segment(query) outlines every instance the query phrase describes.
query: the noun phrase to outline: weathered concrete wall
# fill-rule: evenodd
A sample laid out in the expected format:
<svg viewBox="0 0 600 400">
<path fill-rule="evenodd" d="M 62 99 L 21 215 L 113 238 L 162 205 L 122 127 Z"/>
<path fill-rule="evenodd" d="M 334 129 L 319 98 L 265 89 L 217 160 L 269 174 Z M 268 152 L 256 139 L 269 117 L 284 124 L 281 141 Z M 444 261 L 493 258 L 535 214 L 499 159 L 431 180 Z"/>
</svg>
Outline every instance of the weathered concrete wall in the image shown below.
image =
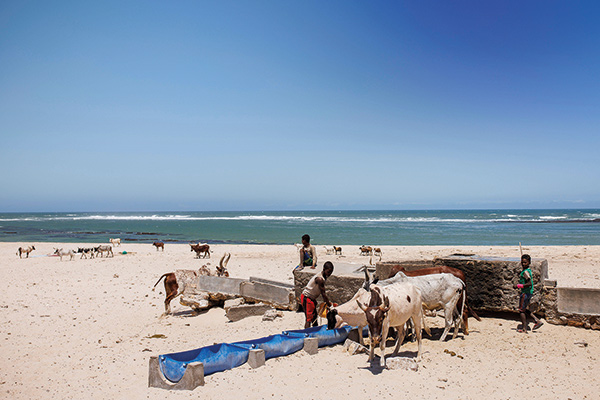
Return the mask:
<svg viewBox="0 0 600 400">
<path fill-rule="evenodd" d="M 520 258 L 481 257 L 476 255 L 454 255 L 446 257 L 441 257 L 433 260 L 434 265 L 444 265 L 461 270 L 465 273 L 466 282 L 468 290 L 468 298 L 470 306 L 476 310 L 497 311 L 515 311 L 518 306 L 519 291 L 512 287 L 518 282 L 519 273 L 523 270 L 520 264 Z M 544 313 L 541 303 L 542 295 L 544 288 L 543 282 L 548 278 L 547 271 L 547 259 L 532 258 L 531 269 L 533 273 L 534 289 L 534 295 L 532 299 L 530 308 L 539 312 Z"/>
<path fill-rule="evenodd" d="M 543 294 L 542 301 L 545 312 L 545 317 L 548 322 L 555 324 L 582 327 L 590 329 L 600 330 L 600 316 L 597 311 L 600 306 L 600 290 L 596 289 L 580 288 L 572 288 L 550 287 L 546 286 Z"/>
</svg>

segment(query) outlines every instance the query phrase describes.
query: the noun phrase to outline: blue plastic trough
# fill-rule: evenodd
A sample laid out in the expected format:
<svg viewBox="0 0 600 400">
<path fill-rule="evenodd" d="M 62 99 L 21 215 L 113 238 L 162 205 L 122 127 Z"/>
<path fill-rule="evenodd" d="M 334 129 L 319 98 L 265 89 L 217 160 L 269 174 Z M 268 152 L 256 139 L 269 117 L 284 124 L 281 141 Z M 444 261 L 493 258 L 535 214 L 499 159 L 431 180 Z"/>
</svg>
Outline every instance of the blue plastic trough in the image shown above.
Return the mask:
<svg viewBox="0 0 600 400">
<path fill-rule="evenodd" d="M 303 349 L 305 338 L 317 338 L 319 347 L 327 346 L 343 342 L 347 337 L 352 327 L 347 326 L 337 329 L 330 330 L 324 325 L 307 329 L 284 331 L 283 333 L 252 340 L 236 342 L 229 344 L 225 343 L 217 344 L 183 352 L 159 355 L 159 365 L 161 373 L 171 382 L 176 383 L 182 378 L 189 363 L 194 362 L 202 362 L 204 366 L 204 375 L 210 374 L 234 368 L 243 364 L 248 360 L 249 351 L 255 349 L 261 349 L 265 351 L 265 359 L 288 355 Z"/>
</svg>

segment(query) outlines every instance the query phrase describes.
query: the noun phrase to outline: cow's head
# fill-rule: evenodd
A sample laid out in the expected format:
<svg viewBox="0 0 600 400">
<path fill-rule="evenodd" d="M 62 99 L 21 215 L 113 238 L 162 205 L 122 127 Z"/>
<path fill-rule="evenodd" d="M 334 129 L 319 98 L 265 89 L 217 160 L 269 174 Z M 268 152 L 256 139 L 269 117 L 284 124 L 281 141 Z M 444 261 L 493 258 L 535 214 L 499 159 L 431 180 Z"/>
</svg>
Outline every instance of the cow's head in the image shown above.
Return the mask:
<svg viewBox="0 0 600 400">
<path fill-rule="evenodd" d="M 363 304 L 358 299 L 357 301 L 358 305 L 365 313 L 371 339 L 371 345 L 376 346 L 381 342 L 383 326 L 384 321 L 390 308 L 389 299 L 387 296 L 381 294 L 378 287 L 374 287 L 371 291 L 371 298 L 368 306 Z"/>
</svg>

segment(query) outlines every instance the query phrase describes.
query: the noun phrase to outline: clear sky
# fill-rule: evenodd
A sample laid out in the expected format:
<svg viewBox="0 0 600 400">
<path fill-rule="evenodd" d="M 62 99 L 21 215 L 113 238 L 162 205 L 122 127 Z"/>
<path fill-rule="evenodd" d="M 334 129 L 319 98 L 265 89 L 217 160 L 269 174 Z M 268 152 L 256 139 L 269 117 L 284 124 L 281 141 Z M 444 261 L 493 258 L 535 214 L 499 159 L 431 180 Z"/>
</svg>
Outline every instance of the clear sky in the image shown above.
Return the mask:
<svg viewBox="0 0 600 400">
<path fill-rule="evenodd" d="M 600 4 L 596 1 L 253 1 L 1 1 L 0 10 L 0 211 L 143 211 L 508 208 L 599 208 L 600 200 Z"/>
</svg>

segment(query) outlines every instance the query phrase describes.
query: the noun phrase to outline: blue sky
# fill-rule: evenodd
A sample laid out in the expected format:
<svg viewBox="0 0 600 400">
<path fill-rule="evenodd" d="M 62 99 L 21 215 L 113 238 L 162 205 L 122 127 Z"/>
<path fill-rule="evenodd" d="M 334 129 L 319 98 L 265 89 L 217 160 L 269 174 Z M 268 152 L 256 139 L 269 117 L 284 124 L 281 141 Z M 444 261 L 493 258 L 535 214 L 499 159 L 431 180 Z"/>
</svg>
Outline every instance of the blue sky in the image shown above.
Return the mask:
<svg viewBox="0 0 600 400">
<path fill-rule="evenodd" d="M 600 7 L 597 2 L 520 1 L 300 2 L 1 1 L 0 14 L 0 211 L 124 211 L 503 208 L 600 208 L 600 23 Z"/>
</svg>

